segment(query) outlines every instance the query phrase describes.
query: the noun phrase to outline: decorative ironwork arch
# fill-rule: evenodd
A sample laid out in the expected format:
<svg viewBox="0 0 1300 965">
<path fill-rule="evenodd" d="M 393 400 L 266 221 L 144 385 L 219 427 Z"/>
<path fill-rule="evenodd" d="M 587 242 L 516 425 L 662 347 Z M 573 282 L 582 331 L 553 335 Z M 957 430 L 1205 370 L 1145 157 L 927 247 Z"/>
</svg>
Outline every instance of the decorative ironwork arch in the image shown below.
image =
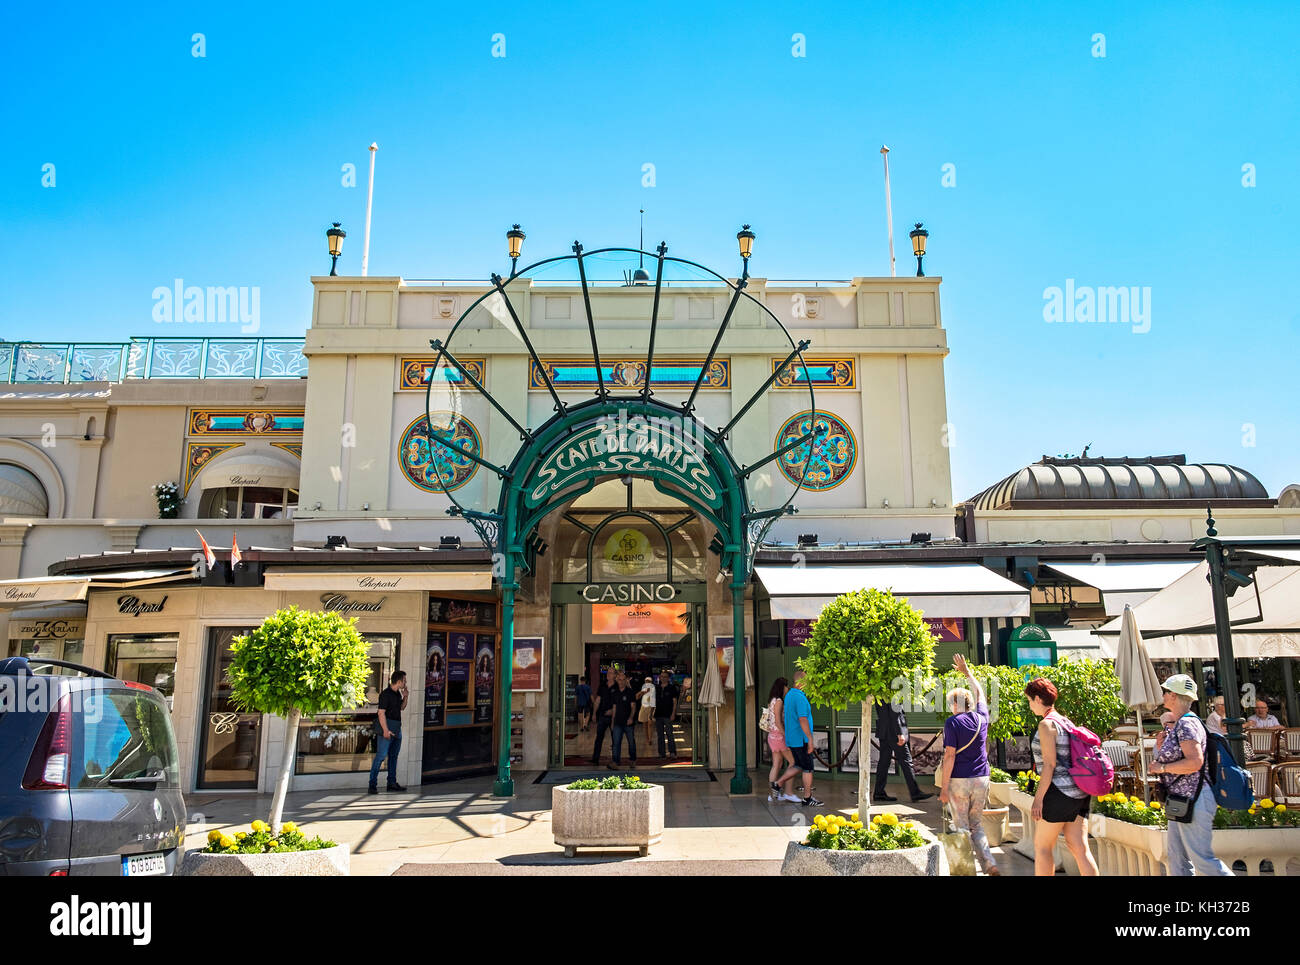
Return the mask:
<svg viewBox="0 0 1300 965">
<path fill-rule="evenodd" d="M 543 518 L 610 477 L 648 478 L 658 491 L 686 505 L 717 529 L 720 554 L 731 580 L 734 639 L 744 640 L 744 595 L 754 555 L 776 519 L 797 511 L 792 503 L 803 486 L 811 458 L 783 502 L 761 510 L 753 501 L 750 485 L 755 473 L 801 446 L 816 447 L 819 428 L 790 440 L 750 466 L 737 463 L 726 443 L 730 434 L 767 391 L 797 365 L 809 394 L 806 410 L 817 427 L 813 382 L 803 357 L 809 341 L 795 341 L 780 320 L 748 292 L 748 256 L 743 273 L 734 281 L 696 262 L 668 256 L 663 242 L 652 252 L 614 246 L 587 252 L 575 241 L 573 254 L 544 259 L 506 277 L 491 275 L 491 288 L 465 308 L 445 339 L 429 343 L 438 352 L 426 389 L 426 411 L 448 408 L 444 400 L 434 407 L 435 390 L 453 395 L 473 388 L 518 432 L 521 444 L 508 465 L 497 465 L 440 433 L 429 418 L 430 452 L 442 448 L 491 472 L 502 482 L 497 499 L 472 506 L 463 488 L 441 486 L 444 473 L 433 474 L 451 504 L 446 512 L 466 519 L 492 553 L 502 592 L 501 706 L 509 707 L 513 659 L 513 616 L 518 567 L 531 570 L 541 543 L 536 531 Z M 563 401 L 510 298 L 508 287 L 544 267 L 575 262 L 596 374 L 595 397 L 576 403 Z M 655 269 L 644 376 L 640 390 L 615 394 L 605 380 L 586 265 L 589 258 L 613 255 L 652 259 Z M 677 406 L 655 396 L 653 379 L 656 341 L 666 267 L 695 272 L 729 292 L 727 308 L 688 396 Z M 498 298 L 496 318 L 518 335 L 553 403 L 551 416 L 534 428 L 526 411 L 512 414 L 455 355 L 452 345 L 466 318 Z M 723 426 L 708 426 L 696 415 L 696 400 L 740 305 L 752 306 L 786 337 L 790 353 Z M 730 786 L 734 794 L 752 791 L 746 765 L 744 689 L 736 688 L 736 770 Z M 509 727 L 501 727 L 496 795 L 512 796 Z"/>
</svg>

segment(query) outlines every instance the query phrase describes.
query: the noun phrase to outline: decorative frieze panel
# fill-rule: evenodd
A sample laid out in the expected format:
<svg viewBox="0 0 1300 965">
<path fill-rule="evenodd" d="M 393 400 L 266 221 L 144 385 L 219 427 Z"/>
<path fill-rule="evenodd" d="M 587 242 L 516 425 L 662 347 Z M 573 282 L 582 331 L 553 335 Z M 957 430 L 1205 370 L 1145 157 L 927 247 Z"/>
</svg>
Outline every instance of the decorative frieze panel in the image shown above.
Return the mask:
<svg viewBox="0 0 1300 965">
<path fill-rule="evenodd" d="M 558 389 L 581 389 L 598 387 L 595 363 L 590 359 L 546 359 L 543 363 L 553 385 Z M 653 366 L 652 383 L 655 388 L 690 388 L 694 386 L 704 364 L 704 359 L 655 358 Z M 647 364 L 644 358 L 612 359 L 602 358 L 602 374 L 606 387 L 612 389 L 636 389 L 644 386 Z M 731 387 L 730 359 L 715 359 L 709 364 L 701 389 L 726 390 Z M 530 362 L 530 389 L 545 390 L 545 382 L 535 360 Z"/>
<path fill-rule="evenodd" d="M 400 380 L 399 389 L 404 390 L 422 390 L 426 388 L 437 359 L 436 355 L 428 356 L 403 356 L 400 360 Z M 484 358 L 458 359 L 467 371 L 481 384 L 485 382 L 486 362 Z M 453 384 L 465 384 L 465 380 L 461 373 L 444 359 L 441 378 Z"/>
</svg>

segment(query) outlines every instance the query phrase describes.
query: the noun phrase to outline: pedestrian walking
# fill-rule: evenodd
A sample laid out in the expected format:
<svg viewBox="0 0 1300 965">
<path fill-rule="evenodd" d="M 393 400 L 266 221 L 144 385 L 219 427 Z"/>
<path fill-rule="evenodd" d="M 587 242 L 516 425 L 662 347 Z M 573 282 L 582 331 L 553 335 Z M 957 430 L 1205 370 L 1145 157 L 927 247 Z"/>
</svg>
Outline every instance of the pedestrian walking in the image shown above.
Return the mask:
<svg viewBox="0 0 1300 965">
<path fill-rule="evenodd" d="M 1206 761 L 1206 728 L 1191 709 L 1197 695 L 1197 684 L 1187 674 L 1175 674 L 1162 683 L 1164 707 L 1177 719 L 1165 728 L 1151 766 L 1151 773 L 1160 777 L 1167 819 L 1168 834 L 1166 863 L 1169 876 L 1191 876 L 1198 872 L 1208 876 L 1232 876 L 1232 870 L 1215 855 L 1212 844 L 1213 822 L 1217 809 Z"/>
<path fill-rule="evenodd" d="M 643 682 L 639 697 L 638 721 L 645 726 L 645 746 L 648 750 L 652 745 L 654 734 L 654 718 L 657 695 L 655 685 L 651 676 L 647 675 Z"/>
<path fill-rule="evenodd" d="M 604 738 L 613 724 L 613 697 L 615 690 L 615 672 L 610 668 L 597 689 L 593 713 L 596 724 L 596 732 L 592 757 L 590 763 L 594 766 L 598 765 Z"/>
<path fill-rule="evenodd" d="M 932 792 L 922 792 L 915 778 L 911 753 L 906 715 L 901 703 L 881 703 L 877 709 L 877 729 L 880 748 L 873 799 L 878 802 L 889 802 L 898 800 L 887 793 L 886 788 L 891 760 L 896 761 L 907 786 L 912 802 L 916 803 L 934 796 Z"/>
<path fill-rule="evenodd" d="M 575 692 L 577 711 L 577 720 L 580 732 L 587 730 L 590 720 L 592 693 L 587 680 L 587 676 L 583 675 Z"/>
<path fill-rule="evenodd" d="M 812 739 L 812 705 L 803 691 L 807 675 L 801 668 L 794 672 L 793 685 L 786 689 L 783 710 L 783 733 L 785 742 L 791 753 L 792 765 L 774 782 L 783 785 L 801 775 L 803 796 L 800 801 L 802 807 L 822 806 L 824 802 L 812 796 L 814 765 L 811 753 Z"/>
<path fill-rule="evenodd" d="M 769 693 L 769 701 L 759 725 L 766 724 L 767 741 L 772 757 L 772 764 L 769 774 L 770 793 L 768 798 L 769 802 L 784 801 L 797 803 L 801 800 L 791 792 L 790 779 L 786 779 L 784 784 L 778 782 L 777 778 L 794 764 L 794 758 L 784 738 L 784 698 L 788 688 L 786 678 L 778 677 L 773 683 Z"/>
<path fill-rule="evenodd" d="M 376 751 L 369 775 L 368 794 L 378 794 L 377 781 L 382 761 L 387 760 L 387 790 L 400 792 L 406 789 L 397 782 L 397 762 L 402 740 L 401 713 L 406 708 L 409 697 L 406 682 L 406 672 L 397 669 L 391 674 L 390 684 L 378 698 L 377 718 L 375 723 L 376 741 Z"/>
<path fill-rule="evenodd" d="M 620 671 L 615 677 L 616 686 L 611 695 L 612 711 L 612 764 L 606 766 L 611 770 L 617 770 L 621 765 L 621 746 L 625 737 L 628 745 L 628 758 L 631 765 L 635 766 L 637 761 L 636 736 L 638 695 L 629 684 L 626 674 Z"/>
<path fill-rule="evenodd" d="M 679 691 L 676 685 L 672 683 L 672 676 L 669 669 L 661 669 L 659 682 L 656 687 L 654 721 L 658 739 L 658 753 L 660 758 L 677 759 L 677 753 L 674 728 Z"/>
<path fill-rule="evenodd" d="M 976 858 L 986 874 L 998 877 L 1001 873 L 990 849 L 982 820 L 988 796 L 990 773 L 987 751 L 989 712 L 985 695 L 961 654 L 954 656 L 954 667 L 966 677 L 969 689 L 955 689 L 949 696 L 950 717 L 944 722 L 943 735 L 944 751 L 940 801 L 950 807 L 955 827 L 968 832 Z"/>
<path fill-rule="evenodd" d="M 1036 876 L 1051 876 L 1055 874 L 1055 846 L 1058 837 L 1064 832 L 1067 846 L 1077 862 L 1081 876 L 1096 876 L 1099 870 L 1087 844 L 1087 818 L 1092 798 L 1077 786 L 1069 772 L 1070 760 L 1069 732 L 1074 728 L 1069 720 L 1055 711 L 1058 692 L 1054 684 L 1041 677 L 1030 682 L 1025 691 L 1032 712 L 1042 719 L 1030 743 L 1039 779 L 1032 807 L 1032 816 L 1037 823 L 1034 843 Z"/>
</svg>

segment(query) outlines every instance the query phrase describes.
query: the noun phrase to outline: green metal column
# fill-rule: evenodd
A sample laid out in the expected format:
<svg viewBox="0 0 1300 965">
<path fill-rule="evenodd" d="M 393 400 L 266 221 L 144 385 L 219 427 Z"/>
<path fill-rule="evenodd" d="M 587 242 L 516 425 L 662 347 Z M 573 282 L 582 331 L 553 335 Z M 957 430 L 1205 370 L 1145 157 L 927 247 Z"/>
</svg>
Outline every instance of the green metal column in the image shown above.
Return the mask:
<svg viewBox="0 0 1300 965">
<path fill-rule="evenodd" d="M 1224 583 L 1225 563 L 1222 544 L 1214 539 L 1203 540 L 1208 564 L 1219 653 L 1220 683 L 1225 701 L 1225 725 L 1230 746 L 1239 764 L 1246 760 L 1240 690 L 1238 684 L 1236 663 L 1234 658 L 1229 613 Z M 1211 518 L 1210 535 L 1215 535 Z"/>
<path fill-rule="evenodd" d="M 752 794 L 752 783 L 748 774 L 746 747 L 745 690 L 744 603 L 744 584 L 740 575 L 741 567 L 737 566 L 733 572 L 732 597 L 733 621 L 733 658 L 730 672 L 735 682 L 735 773 L 731 781 L 730 790 L 732 794 Z"/>
<path fill-rule="evenodd" d="M 514 793 L 514 784 L 511 774 L 510 752 L 511 748 L 513 652 L 515 593 L 518 585 L 515 581 L 510 555 L 506 554 L 506 568 L 503 580 L 502 640 L 499 677 L 501 682 L 500 703 L 500 728 L 498 774 L 493 789 L 493 795 L 499 797 L 512 797 Z"/>
</svg>

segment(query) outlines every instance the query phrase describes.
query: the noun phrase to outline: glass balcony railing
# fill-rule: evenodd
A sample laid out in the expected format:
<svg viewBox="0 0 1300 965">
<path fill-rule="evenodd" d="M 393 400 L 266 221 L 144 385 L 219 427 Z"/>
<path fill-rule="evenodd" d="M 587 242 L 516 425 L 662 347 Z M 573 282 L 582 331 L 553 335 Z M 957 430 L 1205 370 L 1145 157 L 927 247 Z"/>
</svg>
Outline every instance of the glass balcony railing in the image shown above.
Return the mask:
<svg viewBox="0 0 1300 965">
<path fill-rule="evenodd" d="M 279 379 L 306 378 L 308 362 L 302 352 L 304 340 L 288 338 L 173 338 L 133 338 L 128 343 L 0 342 L 0 381 L 11 383 L 65 384 L 91 382 L 119 382 L 136 379 Z"/>
</svg>

